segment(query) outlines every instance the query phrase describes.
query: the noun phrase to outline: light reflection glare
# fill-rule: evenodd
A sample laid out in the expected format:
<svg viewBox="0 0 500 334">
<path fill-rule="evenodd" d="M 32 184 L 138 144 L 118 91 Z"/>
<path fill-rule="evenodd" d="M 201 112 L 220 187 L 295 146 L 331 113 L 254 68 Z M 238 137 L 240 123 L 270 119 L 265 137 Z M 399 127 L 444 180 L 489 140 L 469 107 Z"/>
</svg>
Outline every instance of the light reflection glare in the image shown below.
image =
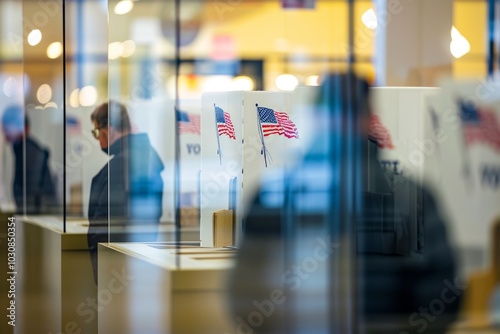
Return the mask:
<svg viewBox="0 0 500 334">
<path fill-rule="evenodd" d="M 118 15 L 123 15 L 128 13 L 132 10 L 134 6 L 133 1 L 128 0 L 124 0 L 117 3 L 114 9 L 114 13 Z"/>
<path fill-rule="evenodd" d="M 39 44 L 42 38 L 42 34 L 40 30 L 38 29 L 33 29 L 29 34 L 27 38 L 28 44 L 32 46 Z"/>
</svg>

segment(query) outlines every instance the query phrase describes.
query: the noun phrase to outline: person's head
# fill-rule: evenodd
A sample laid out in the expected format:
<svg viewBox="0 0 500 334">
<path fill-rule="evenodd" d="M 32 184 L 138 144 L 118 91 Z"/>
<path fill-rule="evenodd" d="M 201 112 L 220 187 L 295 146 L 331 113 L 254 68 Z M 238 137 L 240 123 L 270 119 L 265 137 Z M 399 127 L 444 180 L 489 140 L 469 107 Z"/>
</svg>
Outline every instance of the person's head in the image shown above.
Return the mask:
<svg viewBox="0 0 500 334">
<path fill-rule="evenodd" d="M 368 134 L 371 109 L 369 105 L 369 83 L 365 80 L 353 74 L 335 73 L 331 73 L 323 76 L 318 99 L 320 115 L 327 127 L 326 131 L 330 132 L 343 133 L 347 130 L 348 124 L 356 123 L 359 126 L 351 127 L 350 134 L 366 137 Z"/>
<path fill-rule="evenodd" d="M 130 122 L 126 107 L 120 103 L 115 101 L 111 101 L 102 104 L 95 108 L 95 109 L 91 115 L 91 120 L 94 127 L 92 131 L 93 135 L 99 142 L 101 148 L 104 149 L 113 144 L 118 139 L 125 135 L 129 134 L 131 130 Z"/>
<path fill-rule="evenodd" d="M 19 105 L 12 105 L 6 108 L 2 116 L 2 127 L 4 134 L 5 138 L 8 142 L 12 143 L 16 141 L 21 138 L 28 133 L 28 126 L 29 126 L 27 117 L 25 116 L 23 108 Z"/>
</svg>

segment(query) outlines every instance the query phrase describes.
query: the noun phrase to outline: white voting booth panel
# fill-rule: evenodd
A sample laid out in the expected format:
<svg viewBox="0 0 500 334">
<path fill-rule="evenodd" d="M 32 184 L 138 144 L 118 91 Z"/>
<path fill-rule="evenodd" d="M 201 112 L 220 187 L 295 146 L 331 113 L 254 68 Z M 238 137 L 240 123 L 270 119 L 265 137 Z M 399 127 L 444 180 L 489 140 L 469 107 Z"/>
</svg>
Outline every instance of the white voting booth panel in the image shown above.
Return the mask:
<svg viewBox="0 0 500 334">
<path fill-rule="evenodd" d="M 441 142 L 443 140 L 439 122 L 439 107 L 441 96 L 441 89 L 434 94 L 427 95 L 425 99 L 424 122 L 424 142 L 422 146 L 425 159 L 423 174 L 423 181 L 425 185 L 430 187 L 434 193 L 438 196 L 441 188 L 442 188 L 442 174 L 440 158 L 441 159 L 442 152 Z"/>
<path fill-rule="evenodd" d="M 420 195 L 415 184 L 421 185 L 425 178 L 424 171 L 431 171 L 427 166 L 428 159 L 432 162 L 426 144 L 429 130 L 426 113 L 427 97 L 437 94 L 440 89 L 430 88 L 383 87 L 383 88 L 371 88 L 372 106 L 372 113 L 370 123 L 370 134 L 378 139 L 379 150 L 377 159 L 384 170 L 387 183 L 394 194 L 394 204 L 398 211 L 407 215 L 409 234 L 410 250 L 414 251 L 425 245 L 425 240 L 418 239 L 422 234 L 423 225 L 419 221 L 418 208 L 422 206 L 419 202 Z"/>
<path fill-rule="evenodd" d="M 248 208 L 260 183 L 263 172 L 282 173 L 285 167 L 295 162 L 305 150 L 304 142 L 295 137 L 300 136 L 300 124 L 295 123 L 294 111 L 305 110 L 304 103 L 298 101 L 307 101 L 311 91 L 306 89 L 298 93 L 272 92 L 235 92 L 207 93 L 202 96 L 202 141 L 201 214 L 201 240 L 203 246 L 213 246 L 212 216 L 214 211 L 226 209 L 235 209 L 235 244 L 239 242 L 245 212 Z M 215 107 L 219 107 L 230 114 L 234 127 L 236 139 L 232 139 L 225 135 L 217 136 L 215 120 Z M 267 113 L 280 118 L 280 124 L 286 123 L 289 127 L 285 133 L 274 133 L 260 121 L 258 107 L 267 109 Z M 221 155 L 217 154 L 219 146 Z"/>
<path fill-rule="evenodd" d="M 315 104 L 318 93 L 318 87 L 300 87 L 294 92 L 225 92 L 204 94 L 202 98 L 202 146 L 201 201 L 201 239 L 204 246 L 212 246 L 212 216 L 214 211 L 230 208 L 231 191 L 230 180 L 236 177 L 238 190 L 234 196 L 237 243 L 245 214 L 262 179 L 263 173 L 278 175 L 277 179 L 283 179 L 279 174 L 298 161 L 313 143 L 315 127 Z M 436 172 L 434 168 L 426 168 L 427 160 L 433 162 L 434 156 L 428 154 L 426 143 L 432 129 L 427 110 L 427 97 L 437 95 L 440 89 L 432 88 L 388 88 L 372 88 L 372 103 L 374 112 L 391 138 L 393 146 L 380 148 L 379 162 L 386 168 L 400 175 L 399 182 L 410 178 L 420 182 L 427 171 L 431 174 Z M 257 107 L 267 108 L 277 112 L 285 112 L 296 127 L 298 138 L 288 138 L 284 135 L 275 134 L 263 135 L 259 121 Z M 236 140 L 223 135 L 218 138 L 216 132 L 214 104 L 230 114 L 236 132 Z M 219 143 L 221 148 L 222 158 L 217 154 Z M 399 203 L 407 207 L 412 203 Z"/>
<path fill-rule="evenodd" d="M 201 122 L 202 134 L 200 202 L 200 228 L 201 246 L 208 247 L 213 246 L 213 234 L 212 217 L 214 211 L 226 210 L 232 207 L 236 216 L 241 211 L 242 159 L 242 123 L 243 111 L 242 104 L 243 92 L 222 92 L 220 93 L 207 93 L 202 95 L 201 104 Z M 221 125 L 221 135 L 219 135 L 219 128 L 216 122 L 215 108 L 220 108 L 224 114 L 226 126 Z M 233 130 L 230 129 L 229 120 L 231 121 Z"/>
<path fill-rule="evenodd" d="M 492 221 L 500 216 L 500 87 L 497 83 L 485 83 L 478 80 L 474 82 L 462 83 L 444 83 L 439 102 L 435 102 L 436 113 L 439 121 L 440 161 L 442 186 L 440 190 L 441 198 L 447 215 L 452 223 L 457 242 L 459 247 L 480 251 L 480 261 L 476 258 L 473 265 L 477 267 L 485 266 L 488 262 Z M 460 115 L 465 116 L 465 122 Z M 473 138 L 467 140 L 468 135 Z"/>
<path fill-rule="evenodd" d="M 179 110 L 181 114 L 181 121 L 179 122 L 180 154 L 180 190 L 181 198 L 180 205 L 184 208 L 199 208 L 199 202 L 198 194 L 199 190 L 199 183 L 201 164 L 201 116 L 200 111 L 202 102 L 198 99 L 190 100 L 179 100 Z"/>
<path fill-rule="evenodd" d="M 315 145 L 314 140 L 317 139 L 318 123 L 322 121 L 319 112 L 318 102 L 320 91 L 320 86 L 298 86 L 291 94 L 291 109 L 289 110 L 290 119 L 293 121 L 297 128 L 300 140 L 288 140 L 286 146 L 288 158 L 286 160 L 287 165 L 291 166 L 302 159 L 305 154 Z"/>
<path fill-rule="evenodd" d="M 381 126 L 385 127 L 389 133 L 392 147 L 380 147 L 379 160 L 383 167 L 403 176 L 405 178 L 409 177 L 418 181 L 422 180 L 425 162 L 429 154 L 427 154 L 426 139 L 428 135 L 426 110 L 426 98 L 439 92 L 439 88 L 401 87 L 382 87 L 371 89 L 373 112 L 381 120 Z"/>
<path fill-rule="evenodd" d="M 257 107 L 270 109 L 275 112 L 285 112 L 293 121 L 292 110 L 292 93 L 276 92 L 251 92 L 244 95 L 244 113 L 243 174 L 243 192 L 242 196 L 243 214 L 248 210 L 262 179 L 263 172 L 270 173 L 282 173 L 287 164 L 288 152 L 293 152 L 293 146 L 297 143 L 298 139 L 294 138 L 288 138 L 284 135 L 274 134 L 267 134 L 261 130 L 262 127 L 259 118 Z"/>
<path fill-rule="evenodd" d="M 458 258 L 461 262 L 461 274 L 466 275 L 472 270 L 482 267 L 488 263 L 490 235 L 492 221 L 500 215 L 500 193 L 499 189 L 500 161 L 500 150 L 493 137 L 500 132 L 500 86 L 477 81 L 469 84 L 446 83 L 442 88 L 404 88 L 388 87 L 372 89 L 373 110 L 390 134 L 393 148 L 380 148 L 379 162 L 387 169 L 397 168 L 402 177 L 400 181 L 410 178 L 422 183 L 435 195 L 440 213 L 447 223 L 448 236 L 459 253 Z M 460 116 L 462 106 L 459 101 L 468 101 L 472 103 L 473 109 L 488 110 L 496 116 L 496 120 L 489 118 L 489 129 L 481 128 L 490 139 L 466 144 L 464 128 Z"/>
</svg>

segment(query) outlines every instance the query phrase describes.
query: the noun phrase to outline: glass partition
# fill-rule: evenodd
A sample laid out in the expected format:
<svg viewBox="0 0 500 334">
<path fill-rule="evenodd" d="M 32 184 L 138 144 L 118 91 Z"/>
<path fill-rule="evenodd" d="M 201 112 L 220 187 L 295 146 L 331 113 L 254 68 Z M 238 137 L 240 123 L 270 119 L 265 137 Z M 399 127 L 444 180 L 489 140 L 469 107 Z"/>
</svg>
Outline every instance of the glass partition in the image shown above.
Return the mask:
<svg viewBox="0 0 500 334">
<path fill-rule="evenodd" d="M 65 40 L 66 60 L 65 64 L 66 160 L 66 207 L 67 221 L 87 224 L 89 219 L 90 194 L 92 181 L 95 175 L 101 171 L 109 158 L 101 150 L 99 142 L 91 131 L 95 128 L 90 116 L 98 105 L 108 100 L 108 35 L 104 33 L 107 29 L 107 6 L 106 1 L 70 1 L 65 4 L 66 25 Z"/>
<path fill-rule="evenodd" d="M 107 36 L 101 32 L 107 28 L 107 15 L 105 3 L 101 1 L 52 3 L 25 1 L 11 6 L 22 8 L 23 26 L 22 34 L 9 37 L 12 43 L 19 42 L 22 48 L 22 73 L 20 77 L 23 99 L 19 110 L 26 115 L 26 131 L 20 156 L 16 161 L 14 192 L 18 193 L 16 200 L 18 211 L 30 215 L 51 215 L 50 220 L 65 232 L 67 219 L 86 225 L 90 183 L 95 172 L 106 159 L 99 154 L 100 150 L 91 133 L 90 113 L 98 103 L 107 100 Z M 88 24 L 91 15 L 93 24 Z"/>
<path fill-rule="evenodd" d="M 498 260 L 497 251 L 499 107 L 497 83 L 483 80 L 488 74 L 487 57 L 496 54 L 498 31 L 491 9 L 493 2 L 458 0 L 423 1 L 313 0 L 117 0 L 41 1 L 0 1 L 0 114 L 2 118 L 0 197 L 0 210 L 44 219 L 67 233 L 70 226 L 87 226 L 96 282 L 97 242 L 169 243 L 199 245 L 202 252 L 238 252 L 227 276 L 228 316 L 244 331 L 341 333 L 397 330 L 402 333 L 428 328 L 443 332 L 458 320 L 465 326 L 489 327 L 498 297 Z M 457 82 L 458 78 L 477 77 L 465 85 Z M 186 239 L 186 231 L 195 232 L 196 238 Z M 152 291 L 164 288 L 151 284 Z"/>
<path fill-rule="evenodd" d="M 13 145 L 15 156 L 15 164 L 14 189 L 17 211 L 29 216 L 46 215 L 50 214 L 49 223 L 59 229 L 64 230 L 64 126 L 64 85 L 62 49 L 63 23 L 63 15 L 60 5 L 42 6 L 35 2 L 25 0 L 22 4 L 23 29 L 22 35 L 18 36 L 22 42 L 23 52 L 22 56 L 23 68 L 23 103 L 16 107 L 24 121 L 24 133 Z"/>
<path fill-rule="evenodd" d="M 174 5 L 173 1 L 157 1 L 137 2 L 109 1 L 109 37 L 108 62 L 109 98 L 108 113 L 102 115 L 102 121 L 106 123 L 108 134 L 107 138 L 108 152 L 111 159 L 107 166 L 109 173 L 109 189 L 110 241 L 146 241 L 153 242 L 157 241 L 174 240 L 175 197 L 174 186 L 175 138 L 175 62 Z"/>
<path fill-rule="evenodd" d="M 23 83 L 24 79 L 23 72 L 23 26 L 21 21 L 18 19 L 22 17 L 22 6 L 19 2 L 13 1 L 5 1 L 0 4 L 3 20 L 2 18 L 0 41 L 1 45 L 0 50 L 0 56 L 3 61 L 0 65 L 0 86 L 2 90 L 0 93 L 0 97 L 2 120 L 6 117 L 1 130 L 2 134 L 0 138 L 1 144 L 2 165 L 1 184 L 1 210 L 4 212 L 17 212 L 22 213 L 24 210 L 22 192 L 14 191 L 14 181 L 16 173 L 16 156 L 12 143 L 16 138 L 7 138 L 7 132 L 12 131 L 14 137 L 24 133 L 23 104 L 24 106 Z M 6 120 L 10 117 L 5 113 L 8 109 L 12 110 L 12 122 Z M 18 172 L 19 178 L 23 176 Z M 12 123 L 10 127 L 8 123 Z"/>
<path fill-rule="evenodd" d="M 329 114 L 318 114 L 319 86 L 326 72 L 347 72 L 351 65 L 363 77 L 371 72 L 372 45 L 360 39 L 355 49 L 351 50 L 349 38 L 349 11 L 370 7 L 370 2 L 357 2 L 355 9 L 343 1 L 309 1 L 290 2 L 277 0 L 216 3 L 204 2 L 201 18 L 180 15 L 181 35 L 199 24 L 198 36 L 191 42 L 185 41 L 180 48 L 181 68 L 178 87 L 180 100 L 190 97 L 200 99 L 201 121 L 200 237 L 202 247 L 237 248 L 239 252 L 229 284 L 230 319 L 234 320 L 240 317 L 254 325 L 258 323 L 259 331 L 316 332 L 329 332 L 333 323 L 340 328 L 348 327 L 349 317 L 354 316 L 352 291 L 347 287 L 338 295 L 337 285 L 345 286 L 354 277 L 350 271 L 339 271 L 340 262 L 352 267 L 356 262 L 349 250 L 354 235 L 345 228 L 348 224 L 335 219 L 329 207 L 333 198 L 329 175 L 343 169 L 342 162 L 323 150 L 330 140 L 328 131 Z M 295 289 L 293 274 L 287 277 L 287 269 L 299 265 L 306 259 L 317 238 L 334 242 L 344 240 L 338 254 L 315 267 L 308 280 L 300 280 L 300 289 Z M 274 288 L 281 291 L 289 302 L 280 306 L 270 318 L 259 323 L 247 317 L 254 311 L 253 300 L 264 300 Z M 303 160 L 311 158 L 312 151 L 318 154 L 313 158 L 314 168 L 303 169 Z M 196 10 L 195 3 L 189 1 L 180 5 L 180 10 Z M 349 51 L 355 51 L 356 58 L 350 64 Z M 222 228 L 228 219 L 231 223 L 229 230 Z M 251 276 L 259 277 L 258 281 L 249 280 Z M 357 30 L 362 22 L 356 21 Z"/>
</svg>

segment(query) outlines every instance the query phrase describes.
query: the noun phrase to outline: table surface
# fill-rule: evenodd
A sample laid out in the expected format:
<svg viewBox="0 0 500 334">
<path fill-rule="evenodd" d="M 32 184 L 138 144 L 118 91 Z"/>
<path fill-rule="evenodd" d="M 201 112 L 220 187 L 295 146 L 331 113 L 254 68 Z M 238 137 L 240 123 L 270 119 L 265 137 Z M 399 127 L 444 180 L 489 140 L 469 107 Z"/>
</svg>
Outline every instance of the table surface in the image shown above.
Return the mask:
<svg viewBox="0 0 500 334">
<path fill-rule="evenodd" d="M 58 233 L 64 233 L 64 220 L 62 215 L 35 215 L 31 216 L 16 216 L 17 220 L 31 223 L 39 225 L 52 230 Z M 68 217 L 66 220 L 66 234 L 87 234 L 89 226 L 89 223 L 88 219 L 81 217 Z M 125 224 L 119 228 L 114 226 L 112 227 L 117 231 L 130 233 L 139 232 L 144 232 L 144 226 L 138 226 L 133 227 L 125 225 Z M 172 223 L 160 223 L 158 232 L 175 232 L 176 226 Z M 182 231 L 195 231 L 199 230 L 199 226 L 182 226 Z M 154 228 L 156 232 L 156 226 Z"/>
<path fill-rule="evenodd" d="M 181 270 L 192 270 L 205 269 L 223 270 L 232 268 L 235 262 L 236 250 L 229 248 L 194 247 L 190 245 L 182 245 L 178 248 L 172 243 L 166 243 L 159 242 L 155 243 L 117 243 L 101 244 L 103 247 L 107 247 L 121 253 L 138 258 L 172 271 Z"/>
</svg>

